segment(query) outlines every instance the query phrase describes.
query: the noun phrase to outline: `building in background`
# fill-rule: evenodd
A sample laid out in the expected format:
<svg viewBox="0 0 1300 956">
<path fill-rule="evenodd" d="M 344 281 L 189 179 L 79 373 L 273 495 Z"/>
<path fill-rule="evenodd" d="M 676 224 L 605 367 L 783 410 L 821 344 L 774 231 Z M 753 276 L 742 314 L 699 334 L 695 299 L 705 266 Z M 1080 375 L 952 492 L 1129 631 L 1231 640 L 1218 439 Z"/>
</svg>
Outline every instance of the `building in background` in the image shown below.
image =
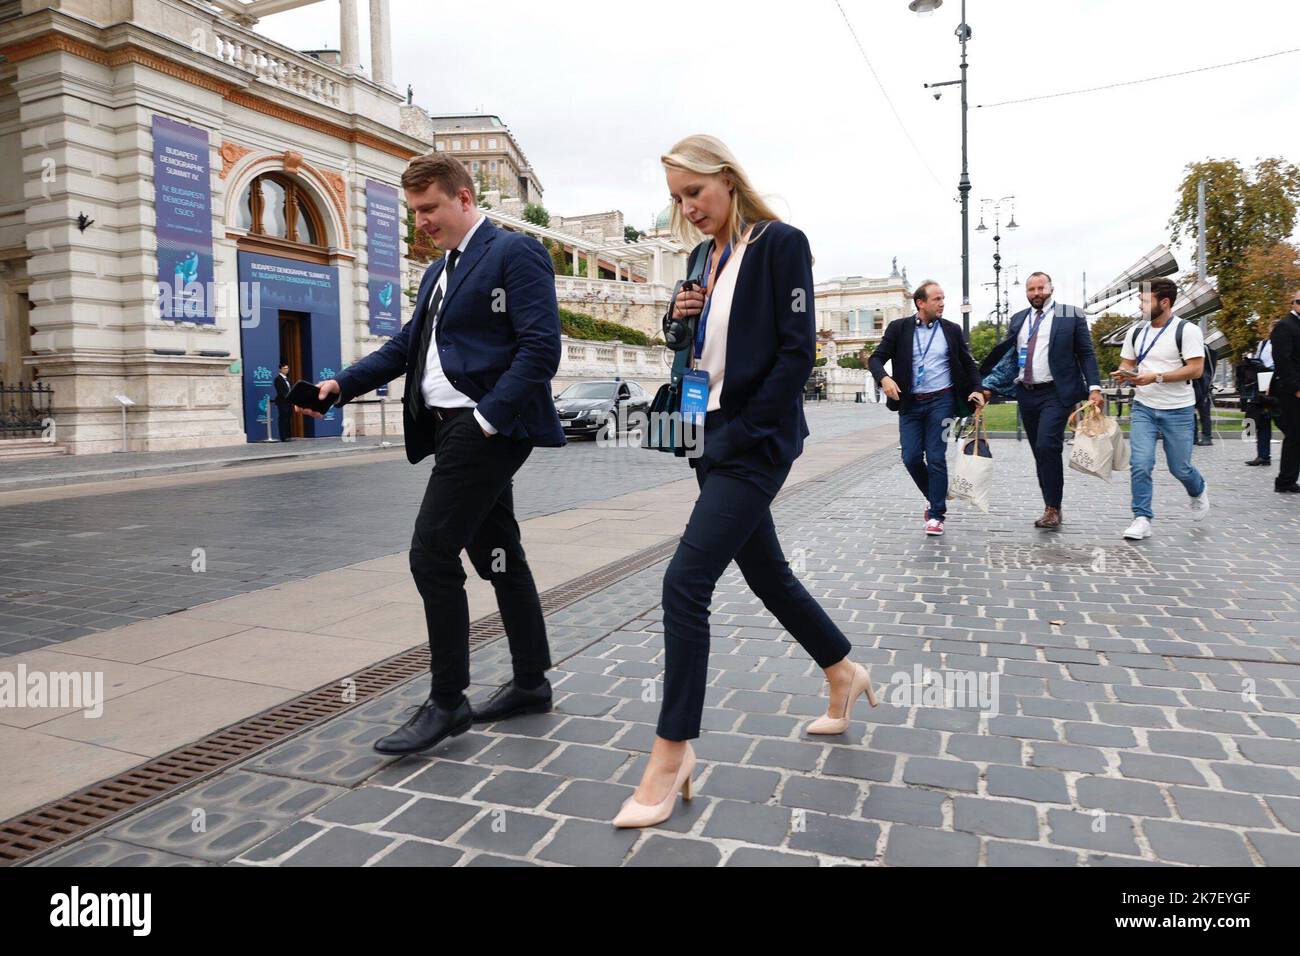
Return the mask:
<svg viewBox="0 0 1300 956">
<path fill-rule="evenodd" d="M 891 274 L 883 279 L 858 276 L 837 277 L 816 283 L 814 290 L 815 310 L 818 329 L 818 357 L 833 351 L 836 357 L 871 351 L 879 341 L 888 323 L 913 312 L 910 287 L 904 270 L 900 273 L 895 259 Z"/>
<path fill-rule="evenodd" d="M 430 114 L 417 105 L 409 103 L 402 107 L 402 126 L 409 134 L 462 161 L 484 191 L 495 190 L 504 198 L 518 199 L 525 205 L 543 202 L 543 187 L 518 141 L 498 116 L 491 114 Z"/>
<path fill-rule="evenodd" d="M 138 452 L 262 441 L 272 378 L 282 357 L 296 378 L 320 380 L 379 346 L 406 319 L 399 287 L 405 248 L 396 186 L 407 163 L 424 145 L 401 129 L 402 98 L 392 84 L 388 0 L 369 0 L 371 29 L 370 70 L 361 70 L 356 0 L 340 5 L 340 49 L 311 55 L 271 41 L 252 30 L 259 18 L 316 0 L 90 2 L 78 0 L 0 0 L 0 158 L 0 299 L 6 384 L 14 373 L 51 387 L 52 448 L 80 453 L 122 448 L 122 406 L 126 405 L 126 446 Z M 297 419 L 294 430 L 308 437 L 341 434 L 341 414 L 322 421 Z"/>
</svg>

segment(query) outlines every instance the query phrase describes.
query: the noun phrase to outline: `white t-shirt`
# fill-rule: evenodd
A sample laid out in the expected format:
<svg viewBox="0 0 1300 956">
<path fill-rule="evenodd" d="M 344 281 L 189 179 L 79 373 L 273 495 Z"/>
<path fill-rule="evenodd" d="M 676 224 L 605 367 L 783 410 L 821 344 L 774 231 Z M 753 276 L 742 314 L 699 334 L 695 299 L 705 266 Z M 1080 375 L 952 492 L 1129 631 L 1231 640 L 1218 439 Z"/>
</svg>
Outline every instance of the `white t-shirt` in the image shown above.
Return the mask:
<svg viewBox="0 0 1300 956">
<path fill-rule="evenodd" d="M 1138 372 L 1167 373 L 1177 371 L 1183 367 L 1185 359 L 1189 361 L 1204 356 L 1204 341 L 1199 327 L 1195 322 L 1187 321 L 1183 324 L 1181 356 L 1176 344 L 1177 324 L 1180 320 L 1175 314 L 1162 328 L 1153 328 L 1149 322 L 1142 322 L 1126 337 L 1121 355 L 1124 360 L 1135 360 L 1145 351 L 1145 357 L 1138 367 Z M 1136 387 L 1135 399 L 1150 408 L 1166 410 L 1195 406 L 1195 393 L 1191 379 L 1174 382 L 1156 383 Z"/>
</svg>

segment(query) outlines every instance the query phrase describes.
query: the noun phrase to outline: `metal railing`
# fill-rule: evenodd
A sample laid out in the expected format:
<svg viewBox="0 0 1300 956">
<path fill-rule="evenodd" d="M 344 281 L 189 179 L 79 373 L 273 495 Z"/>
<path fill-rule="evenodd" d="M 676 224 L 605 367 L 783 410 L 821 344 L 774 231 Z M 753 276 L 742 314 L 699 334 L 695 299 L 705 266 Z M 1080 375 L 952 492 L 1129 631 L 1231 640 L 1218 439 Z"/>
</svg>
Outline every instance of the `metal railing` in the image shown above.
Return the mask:
<svg viewBox="0 0 1300 956">
<path fill-rule="evenodd" d="M 52 403 L 52 386 L 37 382 L 32 384 L 21 383 L 12 385 L 0 381 L 0 438 L 32 436 L 38 437 L 43 433 L 46 420 L 50 418 Z"/>
</svg>

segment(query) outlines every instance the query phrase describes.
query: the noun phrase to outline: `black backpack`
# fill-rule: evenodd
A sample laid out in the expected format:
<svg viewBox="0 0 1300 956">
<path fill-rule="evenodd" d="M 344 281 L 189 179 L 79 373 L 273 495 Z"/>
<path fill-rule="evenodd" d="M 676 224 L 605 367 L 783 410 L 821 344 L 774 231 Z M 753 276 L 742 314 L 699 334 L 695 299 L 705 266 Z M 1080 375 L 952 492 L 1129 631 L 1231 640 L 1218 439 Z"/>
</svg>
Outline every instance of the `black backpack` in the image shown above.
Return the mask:
<svg viewBox="0 0 1300 956">
<path fill-rule="evenodd" d="M 1216 366 L 1216 360 L 1211 349 L 1203 343 L 1203 352 L 1204 364 L 1202 380 L 1213 380 Z M 1175 329 L 1175 341 L 1176 349 L 1181 357 L 1181 352 L 1184 328 L 1188 321 L 1179 317 Z M 1129 334 L 1129 345 L 1136 353 L 1136 334 L 1141 324 L 1136 322 Z M 1181 359 L 1184 366 L 1188 364 L 1187 359 Z"/>
</svg>

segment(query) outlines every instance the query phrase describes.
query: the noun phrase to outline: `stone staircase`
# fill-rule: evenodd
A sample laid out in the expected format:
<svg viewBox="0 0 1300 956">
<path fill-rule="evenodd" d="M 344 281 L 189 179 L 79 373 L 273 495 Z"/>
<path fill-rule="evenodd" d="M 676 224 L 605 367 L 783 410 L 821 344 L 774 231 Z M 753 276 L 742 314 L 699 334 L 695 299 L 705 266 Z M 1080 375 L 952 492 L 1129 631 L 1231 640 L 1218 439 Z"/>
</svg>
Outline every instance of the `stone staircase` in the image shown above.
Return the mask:
<svg viewBox="0 0 1300 956">
<path fill-rule="evenodd" d="M 9 438 L 0 440 L 0 463 L 58 456 L 68 454 L 67 447 L 48 442 L 40 438 Z"/>
</svg>

